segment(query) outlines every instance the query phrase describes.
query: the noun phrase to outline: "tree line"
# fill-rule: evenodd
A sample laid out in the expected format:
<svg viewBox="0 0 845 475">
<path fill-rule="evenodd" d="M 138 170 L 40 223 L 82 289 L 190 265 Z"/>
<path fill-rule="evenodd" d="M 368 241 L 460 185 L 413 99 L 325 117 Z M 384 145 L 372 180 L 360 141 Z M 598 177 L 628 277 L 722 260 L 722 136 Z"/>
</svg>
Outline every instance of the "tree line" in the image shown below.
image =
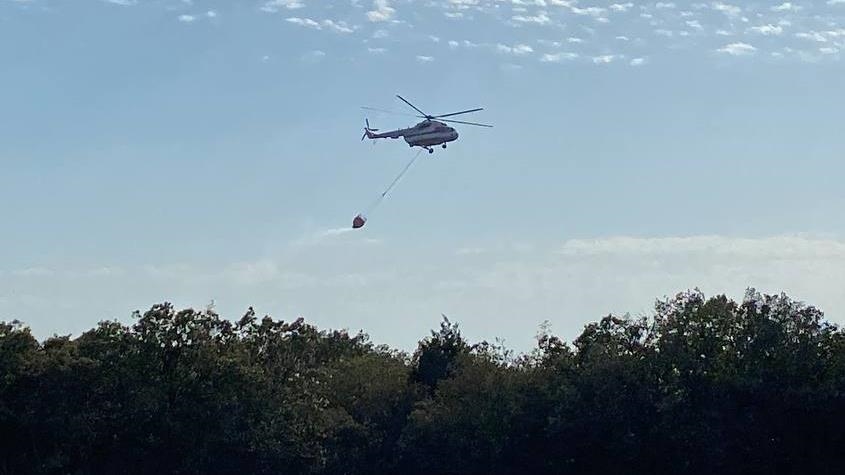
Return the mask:
<svg viewBox="0 0 845 475">
<path fill-rule="evenodd" d="M 651 316 L 608 316 L 585 326 L 581 335 L 568 343 L 541 327 L 534 350 L 518 355 L 496 343 L 468 341 L 447 317 L 411 354 L 372 343 L 366 334 L 318 329 L 300 319 L 290 322 L 258 317 L 251 307 L 239 321 L 226 320 L 211 310 L 177 309 L 165 302 L 135 315 L 131 326 L 107 320 L 77 337 L 57 336 L 39 342 L 21 322 L 0 322 L 0 475 L 81 474 L 593 474 L 600 475 L 717 474 L 845 474 L 845 334 L 818 310 L 782 295 L 762 295 L 750 289 L 741 302 L 692 290 L 657 302 Z"/>
</svg>

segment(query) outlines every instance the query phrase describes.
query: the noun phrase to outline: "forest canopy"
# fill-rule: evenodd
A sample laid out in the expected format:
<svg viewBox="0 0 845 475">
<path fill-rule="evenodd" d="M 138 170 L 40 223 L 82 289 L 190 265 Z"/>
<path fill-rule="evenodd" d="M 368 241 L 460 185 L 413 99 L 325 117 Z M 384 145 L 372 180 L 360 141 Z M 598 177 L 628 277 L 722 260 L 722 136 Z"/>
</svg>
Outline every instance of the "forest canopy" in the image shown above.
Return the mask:
<svg viewBox="0 0 845 475">
<path fill-rule="evenodd" d="M 288 322 L 258 316 L 251 308 L 237 321 L 226 320 L 212 310 L 177 309 L 167 302 L 135 314 L 131 326 L 107 320 L 77 337 L 57 336 L 39 342 L 22 322 L 0 322 L 0 475 L 39 474 L 612 474 L 842 474 L 845 453 L 845 335 L 817 309 L 781 295 L 762 295 L 750 289 L 741 302 L 692 290 L 656 302 L 653 314 L 645 317 L 608 316 L 586 325 L 580 336 L 567 343 L 542 327 L 532 352 L 517 355 L 496 343 L 466 341 L 458 325 L 445 317 L 411 354 L 372 343 L 367 334 L 318 329 L 301 319 Z"/>
</svg>

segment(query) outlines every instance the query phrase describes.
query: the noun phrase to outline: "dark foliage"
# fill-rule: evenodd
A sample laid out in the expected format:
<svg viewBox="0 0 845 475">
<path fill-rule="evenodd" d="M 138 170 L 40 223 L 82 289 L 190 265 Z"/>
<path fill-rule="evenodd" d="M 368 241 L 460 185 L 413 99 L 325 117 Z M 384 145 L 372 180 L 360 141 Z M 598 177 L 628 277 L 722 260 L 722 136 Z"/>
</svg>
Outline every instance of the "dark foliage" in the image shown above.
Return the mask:
<svg viewBox="0 0 845 475">
<path fill-rule="evenodd" d="M 750 290 L 741 304 L 721 296 L 706 300 L 697 290 L 658 302 L 650 318 L 607 317 L 588 325 L 570 345 L 542 330 L 535 351 L 519 356 L 494 343 L 468 343 L 448 318 L 409 355 L 372 344 L 364 334 L 322 331 L 300 320 L 289 323 L 257 317 L 251 309 L 236 323 L 222 319 L 213 311 L 177 310 L 165 303 L 136 316 L 134 326 L 105 321 L 77 338 L 55 337 L 39 343 L 20 322 L 0 323 L 0 475 L 23 474 L 455 474 L 841 474 L 845 467 L 845 335 L 816 309 L 780 296 L 762 296 Z"/>
</svg>

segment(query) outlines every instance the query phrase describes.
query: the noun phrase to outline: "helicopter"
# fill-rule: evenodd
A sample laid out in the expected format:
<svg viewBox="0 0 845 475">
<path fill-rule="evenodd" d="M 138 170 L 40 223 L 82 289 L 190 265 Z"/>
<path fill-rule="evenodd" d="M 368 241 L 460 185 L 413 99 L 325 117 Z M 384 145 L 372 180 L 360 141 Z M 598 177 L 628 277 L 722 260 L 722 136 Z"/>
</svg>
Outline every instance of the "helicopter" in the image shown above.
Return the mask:
<svg viewBox="0 0 845 475">
<path fill-rule="evenodd" d="M 440 145 L 443 149 L 447 148 L 447 143 L 457 140 L 459 135 L 457 131 L 446 123 L 454 123 L 486 127 L 492 127 L 492 125 L 461 121 L 451 119 L 447 120 L 443 118 L 484 110 L 482 108 L 478 108 L 434 116 L 425 113 L 398 94 L 395 96 L 422 115 L 414 116 L 426 119 L 411 127 L 378 133 L 379 129 L 371 128 L 368 119 L 365 120 L 364 134 L 361 139 L 368 138 L 372 140 L 386 138 L 396 139 L 402 137 L 411 148 L 417 146 L 427 150 L 429 154 L 434 152 L 434 147 Z M 367 107 L 362 109 L 391 113 L 395 112 Z"/>
</svg>

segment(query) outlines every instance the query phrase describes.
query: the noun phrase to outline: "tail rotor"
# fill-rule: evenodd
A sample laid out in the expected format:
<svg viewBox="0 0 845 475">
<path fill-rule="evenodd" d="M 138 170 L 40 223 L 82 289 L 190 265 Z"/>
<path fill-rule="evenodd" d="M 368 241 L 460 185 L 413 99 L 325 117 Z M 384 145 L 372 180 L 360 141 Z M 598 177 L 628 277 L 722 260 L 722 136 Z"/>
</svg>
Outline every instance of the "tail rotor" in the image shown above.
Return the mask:
<svg viewBox="0 0 845 475">
<path fill-rule="evenodd" d="M 361 139 L 363 142 L 364 138 L 372 138 L 371 135 L 372 132 L 376 132 L 380 129 L 372 128 L 371 129 L 369 122 L 367 118 L 365 118 L 365 124 L 364 133 Z"/>
</svg>

